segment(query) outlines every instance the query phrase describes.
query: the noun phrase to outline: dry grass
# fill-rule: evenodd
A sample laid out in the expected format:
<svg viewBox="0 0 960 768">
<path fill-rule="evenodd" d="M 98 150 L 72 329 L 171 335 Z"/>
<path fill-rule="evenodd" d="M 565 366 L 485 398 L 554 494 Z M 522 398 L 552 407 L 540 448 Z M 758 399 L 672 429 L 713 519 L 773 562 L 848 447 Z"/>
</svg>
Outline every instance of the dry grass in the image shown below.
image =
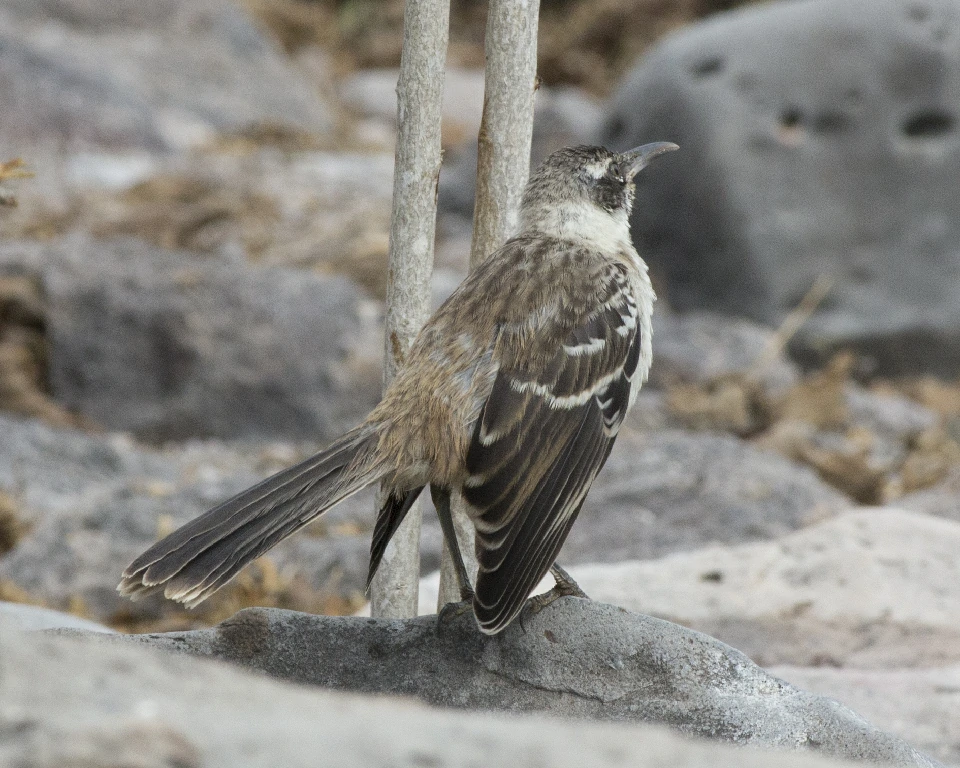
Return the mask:
<svg viewBox="0 0 960 768">
<path fill-rule="evenodd" d="M 40 606 L 41 607 L 46 607 L 46 602 L 34 596 L 8 579 L 0 579 L 0 601 L 14 603 Z"/>
<path fill-rule="evenodd" d="M 14 548 L 29 530 L 28 524 L 22 520 L 13 496 L 0 489 L 0 556 Z"/>
<path fill-rule="evenodd" d="M 855 384 L 851 376 L 856 363 L 850 354 L 839 354 L 824 370 L 812 372 L 780 396 L 768 394 L 749 374 L 728 375 L 705 383 L 676 383 L 667 390 L 667 406 L 672 416 L 689 429 L 731 432 L 813 468 L 823 480 L 862 504 L 877 504 L 892 501 L 906 493 L 932 487 L 945 479 L 952 469 L 960 467 L 960 437 L 955 428 L 960 410 L 951 409 L 960 398 L 960 382 L 952 384 L 930 380 L 900 383 L 884 382 L 873 386 L 878 394 L 911 397 L 942 416 L 938 426 L 904 435 L 894 458 L 878 459 L 876 450 L 880 439 L 867 424 L 859 423 L 848 408 L 847 391 Z"/>
<path fill-rule="evenodd" d="M 733 374 L 720 377 L 704 384 L 677 382 L 668 387 L 666 403 L 671 415 L 690 429 L 723 431 L 746 437 L 756 434 L 769 426 L 771 418 L 770 410 L 771 404 L 765 392 L 755 381 L 744 375 Z"/>
<path fill-rule="evenodd" d="M 575 84 L 604 95 L 641 53 L 663 35 L 697 19 L 757 0 L 553 0 L 541 4 L 538 71 L 548 85 Z M 399 66 L 402 37 L 403 0 L 239 0 L 242 4 L 280 43 L 290 55 L 314 44 L 333 51 L 335 70 L 340 74 L 360 68 Z M 487 4 L 481 0 L 454 0 L 451 11 L 450 62 L 459 66 L 482 67 L 484 59 L 483 45 Z"/>
<path fill-rule="evenodd" d="M 48 349 L 44 304 L 40 289 L 34 280 L 26 277 L 0 277 L 0 409 L 22 415 L 41 419 L 54 426 L 80 426 L 93 427 L 91 423 L 72 414 L 53 400 L 46 385 L 46 377 Z"/>
<path fill-rule="evenodd" d="M 5 191 L 3 186 L 5 182 L 29 178 L 34 174 L 26 169 L 26 164 L 23 160 L 18 158 L 0 163 L 0 207 L 16 207 L 18 203 L 16 198 L 12 193 Z"/>
<path fill-rule="evenodd" d="M 156 632 L 177 631 L 207 627 L 225 620 L 245 607 L 274 607 L 324 615 L 352 615 L 364 604 L 365 598 L 359 593 L 343 594 L 336 576 L 321 588 L 316 589 L 302 578 L 281 573 L 268 555 L 259 559 L 243 570 L 231 583 L 193 610 L 168 602 L 164 604 L 162 617 L 145 619 L 130 611 L 122 611 L 109 618 L 106 623 L 121 632 Z"/>
</svg>

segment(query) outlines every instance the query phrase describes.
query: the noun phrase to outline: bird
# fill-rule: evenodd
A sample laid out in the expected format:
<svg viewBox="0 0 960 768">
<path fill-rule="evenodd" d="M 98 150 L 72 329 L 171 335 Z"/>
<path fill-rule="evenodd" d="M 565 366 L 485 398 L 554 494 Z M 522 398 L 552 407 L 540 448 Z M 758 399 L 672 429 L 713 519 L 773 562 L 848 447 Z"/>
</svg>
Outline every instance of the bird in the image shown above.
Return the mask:
<svg viewBox="0 0 960 768">
<path fill-rule="evenodd" d="M 651 318 L 655 296 L 646 265 L 631 242 L 629 225 L 637 174 L 655 158 L 679 148 L 672 142 L 653 142 L 619 154 L 601 146 L 571 146 L 553 152 L 531 173 L 520 201 L 515 235 L 474 269 L 422 327 L 395 377 L 365 420 L 319 453 L 260 482 L 192 520 L 145 551 L 125 569 L 117 591 L 135 600 L 157 591 L 192 608 L 219 589 L 249 563 L 345 498 L 378 481 L 385 485 L 385 500 L 377 515 L 371 542 L 368 588 L 389 541 L 422 491 L 429 486 L 466 604 L 484 635 L 499 634 L 518 616 L 535 586 L 552 571 L 558 593 L 583 594 L 555 560 L 649 372 L 652 355 Z M 458 491 L 474 529 L 478 572 L 472 584 L 453 530 L 449 498 Z"/>
</svg>

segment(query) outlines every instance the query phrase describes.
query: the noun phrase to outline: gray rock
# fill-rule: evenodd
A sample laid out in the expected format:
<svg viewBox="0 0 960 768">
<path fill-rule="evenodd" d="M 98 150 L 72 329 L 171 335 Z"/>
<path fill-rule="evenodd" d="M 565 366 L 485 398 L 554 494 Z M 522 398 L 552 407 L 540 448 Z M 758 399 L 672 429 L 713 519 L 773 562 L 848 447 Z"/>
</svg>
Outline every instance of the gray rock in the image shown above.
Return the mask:
<svg viewBox="0 0 960 768">
<path fill-rule="evenodd" d="M 248 267 L 247 263 L 165 251 L 135 240 L 95 241 L 79 236 L 44 244 L 8 242 L 0 245 L 0 273 L 28 273 L 38 278 L 48 302 L 49 380 L 56 400 L 107 427 L 158 440 L 203 436 L 230 437 L 264 435 L 329 442 L 360 421 L 379 398 L 380 383 L 350 376 L 352 337 L 371 319 L 363 310 L 363 296 L 349 280 L 285 269 Z"/>
<path fill-rule="evenodd" d="M 235 12 L 227 5 L 217 0 L 196 0 L 190 4 L 179 0 L 156 0 L 147 5 L 135 0 L 112 0 L 108 8 L 96 0 L 4 0 L 4 8 L 10 12 L 22 23 L 43 24 L 56 24 L 77 29 L 87 33 L 100 34 L 115 31 L 134 29 L 161 31 L 171 28 L 185 30 L 192 26 L 207 27 L 228 23 L 236 18 Z"/>
<path fill-rule="evenodd" d="M 770 541 L 724 547 L 712 546 L 651 561 L 575 566 L 570 573 L 591 597 L 675 621 L 713 635 L 737 647 L 761 665 L 840 666 L 867 669 L 950 665 L 960 663 L 960 565 L 955 554 L 960 548 L 960 523 L 896 509 L 876 508 L 847 512 L 820 524 Z"/>
<path fill-rule="evenodd" d="M 111 633 L 115 632 L 108 627 L 70 614 L 38 606 L 0 601 L 0 624 L 23 631 L 31 631 L 53 629 L 76 629 L 94 632 Z"/>
<path fill-rule="evenodd" d="M 845 386 L 845 400 L 850 422 L 867 429 L 879 438 L 900 442 L 904 442 L 924 431 L 937 427 L 940 422 L 938 415 L 922 405 L 903 396 L 890 394 L 882 394 L 854 385 Z"/>
<path fill-rule="evenodd" d="M 548 765 L 558 768 L 762 768 L 839 768 L 856 765 L 806 752 L 770 752 L 695 741 L 655 726 L 580 722 L 530 715 L 521 717 L 440 710 L 409 701 L 382 696 L 365 697 L 280 683 L 227 665 L 134 647 L 8 632 L 0 624 L 0 682 L 4 694 L 0 710 L 0 763 L 28 768 L 60 768 L 67 765 L 177 766 L 181 768 L 253 768 L 271 764 L 294 768 L 459 768 L 502 765 L 532 768 Z M 886 762 L 931 765 L 901 743 L 881 736 L 872 744 Z M 821 707 L 838 722 L 850 715 L 825 701 Z M 863 723 L 856 724 L 867 742 L 876 734 Z"/>
<path fill-rule="evenodd" d="M 407 694 L 434 705 L 485 710 L 530 711 L 580 718 L 667 724 L 685 733 L 738 744 L 781 749 L 814 749 L 828 755 L 900 765 L 934 765 L 930 760 L 833 701 L 808 694 L 768 675 L 737 651 L 709 637 L 657 619 L 631 614 L 618 607 L 567 597 L 491 639 L 478 632 L 471 613 L 404 620 L 320 617 L 278 610 L 248 609 L 214 629 L 161 635 L 115 636 L 115 641 L 228 660 L 289 681 L 363 693 Z"/>
<path fill-rule="evenodd" d="M 580 144 L 593 144 L 598 141 L 605 116 L 604 108 L 592 95 L 580 88 L 568 86 L 553 86 L 539 90 L 535 104 L 534 145 L 532 155 L 536 162 L 559 148 Z"/>
<path fill-rule="evenodd" d="M 654 363 L 651 369 L 650 385 L 661 386 L 678 381 L 685 382 L 705 383 L 715 378 L 733 374 L 751 374 L 762 385 L 773 392 L 780 392 L 799 381 L 798 368 L 781 351 L 773 353 L 768 361 L 765 356 L 770 348 L 776 350 L 776 334 L 774 330 L 743 318 L 736 318 L 708 312 L 692 312 L 678 315 L 659 306 L 654 314 Z"/>
<path fill-rule="evenodd" d="M 18 512 L 29 529 L 14 549 L 0 557 L 0 580 L 7 580 L 50 606 L 62 608 L 75 599 L 100 621 L 154 621 L 180 610 L 175 604 L 155 598 L 132 604 L 114 591 L 122 569 L 165 531 L 182 524 L 231 495 L 245 489 L 269 473 L 291 463 L 312 449 L 252 444 L 190 443 L 161 451 L 145 448 L 122 436 L 85 434 L 0 415 L 0 487 L 16 493 Z M 349 499 L 323 518 L 323 528 L 311 530 L 273 550 L 269 556 L 286 582 L 301 583 L 314 592 L 355 598 L 364 583 L 374 503 L 370 494 Z M 217 613 L 218 597 L 199 614 L 200 621 L 207 609 Z M 425 539 L 439 554 L 439 537 Z M 424 560 L 428 567 L 437 567 L 438 555 Z"/>
<path fill-rule="evenodd" d="M 801 688 L 833 698 L 863 715 L 880 728 L 903 738 L 933 757 L 951 765 L 960 765 L 960 666 L 917 669 L 869 670 L 854 669 L 777 667 L 767 671 Z"/>
<path fill-rule="evenodd" d="M 454 173 L 449 163 L 441 176 L 441 195 L 445 196 L 450 178 L 462 171 L 464 185 L 469 187 L 469 200 L 466 194 L 456 196 L 457 210 L 472 215 L 473 189 L 476 167 L 476 137 L 480 127 L 483 109 L 484 74 L 482 69 L 471 70 L 453 67 L 445 71 L 442 117 L 446 143 L 459 146 L 465 152 Z M 577 87 L 541 87 L 537 92 L 532 156 L 535 163 L 554 150 L 564 146 L 596 141 L 603 118 L 603 110 L 595 100 Z M 370 69 L 360 71 L 343 79 L 338 88 L 339 95 L 346 105 L 361 117 L 395 124 L 397 111 L 396 92 L 399 69 Z M 470 161 L 473 165 L 471 177 Z"/>
<path fill-rule="evenodd" d="M 306 79 L 289 66 L 285 59 L 234 3 L 223 0 L 166 0 L 146 4 L 127 0 L 107 6 L 86 0 L 10 0 L 0 11 L 0 133 L 0 144 L 16 146 L 45 145 L 72 150 L 97 147 L 168 151 L 201 145 L 223 133 L 237 133 L 267 127 L 321 134 L 332 130 L 332 113 Z"/>
<path fill-rule="evenodd" d="M 909 510 L 920 512 L 960 522 L 960 470 L 955 469 L 940 483 L 927 489 L 907 494 L 896 501 L 897 506 Z"/>
<path fill-rule="evenodd" d="M 609 562 L 656 557 L 674 551 L 695 548 L 709 542 L 736 543 L 774 538 L 847 509 L 850 500 L 821 481 L 810 469 L 799 466 L 777 454 L 756 449 L 744 441 L 724 435 L 665 430 L 651 433 L 623 431 L 606 465 L 598 477 L 561 554 L 562 562 Z"/>
<path fill-rule="evenodd" d="M 844 395 L 850 423 L 860 430 L 866 430 L 871 437 L 867 457 L 869 466 L 880 470 L 889 476 L 896 477 L 917 437 L 926 431 L 936 429 L 942 421 L 937 414 L 918 403 L 902 396 L 878 393 L 862 387 L 851 384 L 845 387 Z M 841 453 L 856 454 L 857 448 L 848 435 L 842 429 L 837 433 L 822 433 L 810 442 L 814 445 L 822 445 L 829 450 L 838 450 L 829 445 L 830 437 L 836 438 Z"/>
<path fill-rule="evenodd" d="M 688 27 L 656 47 L 623 82 L 613 100 L 603 140 L 619 150 L 652 140 L 676 140 L 682 150 L 643 174 L 634 211 L 634 235 L 676 310 L 707 309 L 775 323 L 804 296 L 818 274 L 832 279 L 833 287 L 820 309 L 798 334 L 793 350 L 805 363 L 820 361 L 840 347 L 857 349 L 884 373 L 927 371 L 956 375 L 960 370 L 960 308 L 955 277 L 960 267 L 960 193 L 954 181 L 960 173 L 960 47 L 960 10 L 953 0 L 808 0 L 747 8 Z"/>
<path fill-rule="evenodd" d="M 161 535 L 317 448 L 316 443 L 295 447 L 252 442 L 247 444 L 191 443 L 154 451 L 119 435 L 98 435 L 48 427 L 39 423 L 0 416 L 0 488 L 16 490 L 29 530 L 14 549 L 0 559 L 0 575 L 53 607 L 65 607 L 69 598 L 79 598 L 97 620 L 153 620 L 175 613 L 177 606 L 155 597 L 135 604 L 120 598 L 114 591 L 121 569 Z M 635 434 L 625 428 L 606 468 L 599 476 L 561 557 L 568 564 L 657 556 L 714 541 L 739 542 L 773 537 L 845 508 L 848 500 L 823 484 L 810 471 L 730 437 L 670 431 Z M 306 531 L 281 544 L 267 556 L 286 581 L 351 601 L 360 598 L 365 583 L 374 505 L 372 489 L 339 504 Z M 442 538 L 434 512 L 426 500 L 421 548 L 423 574 L 438 568 Z M 205 609 L 216 615 L 217 597 Z"/>
</svg>

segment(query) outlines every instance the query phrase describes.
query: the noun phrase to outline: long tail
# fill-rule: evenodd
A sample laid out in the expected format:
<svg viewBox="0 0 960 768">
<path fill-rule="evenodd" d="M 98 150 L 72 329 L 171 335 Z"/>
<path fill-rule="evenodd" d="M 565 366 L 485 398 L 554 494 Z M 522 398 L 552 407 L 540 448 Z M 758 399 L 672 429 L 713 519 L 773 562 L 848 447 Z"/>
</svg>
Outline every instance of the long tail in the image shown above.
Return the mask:
<svg viewBox="0 0 960 768">
<path fill-rule="evenodd" d="M 135 600 L 160 590 L 169 598 L 193 607 L 224 585 L 247 564 L 339 502 L 381 478 L 390 469 L 381 465 L 376 456 L 377 428 L 370 425 L 363 425 L 345 435 L 325 450 L 298 464 L 274 475 L 228 500 L 178 529 L 136 558 L 124 572 L 117 591 Z"/>
</svg>

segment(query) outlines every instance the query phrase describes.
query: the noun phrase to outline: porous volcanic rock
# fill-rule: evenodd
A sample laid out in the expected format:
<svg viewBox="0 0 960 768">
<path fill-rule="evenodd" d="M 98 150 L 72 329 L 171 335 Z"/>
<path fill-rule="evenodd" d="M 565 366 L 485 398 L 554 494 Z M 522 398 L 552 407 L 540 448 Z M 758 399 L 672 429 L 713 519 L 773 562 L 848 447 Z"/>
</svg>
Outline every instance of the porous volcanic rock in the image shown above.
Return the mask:
<svg viewBox="0 0 960 768">
<path fill-rule="evenodd" d="M 623 81 L 611 104 L 603 141 L 618 150 L 655 140 L 676 141 L 682 149 L 640 175 L 632 233 L 672 306 L 679 310 L 707 309 L 777 324 L 822 275 L 832 285 L 820 308 L 794 339 L 793 352 L 807 364 L 821 361 L 840 348 L 855 348 L 875 370 L 887 373 L 926 371 L 955 376 L 960 370 L 960 302 L 956 277 L 960 268 L 960 120 L 960 7 L 952 0 L 807 0 L 753 6 L 688 26 L 659 44 Z"/>
</svg>

